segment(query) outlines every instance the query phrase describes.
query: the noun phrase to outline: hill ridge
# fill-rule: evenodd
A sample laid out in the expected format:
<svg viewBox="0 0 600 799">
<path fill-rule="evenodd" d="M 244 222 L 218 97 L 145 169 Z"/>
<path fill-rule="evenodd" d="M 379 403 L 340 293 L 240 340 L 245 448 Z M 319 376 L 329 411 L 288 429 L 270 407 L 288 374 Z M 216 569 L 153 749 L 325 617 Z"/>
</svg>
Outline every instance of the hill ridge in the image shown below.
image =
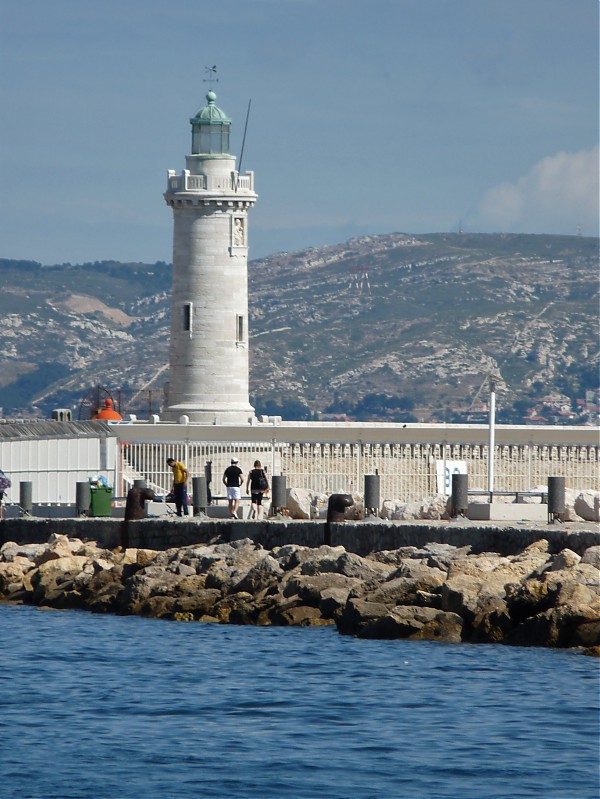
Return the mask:
<svg viewBox="0 0 600 799">
<path fill-rule="evenodd" d="M 287 418 L 315 418 L 322 415 L 367 421 L 482 421 L 487 393 L 481 389 L 487 372 L 498 373 L 498 420 L 516 423 L 538 418 L 549 423 L 586 423 L 597 419 L 598 299 L 598 238 L 513 234 L 391 233 L 356 237 L 339 244 L 275 254 L 249 262 L 251 393 L 258 413 L 281 413 Z M 52 407 L 78 407 L 87 389 L 99 383 L 119 392 L 127 412 L 147 412 L 150 400 L 156 413 L 167 377 L 171 265 L 103 262 L 43 266 L 35 262 L 0 259 L 0 274 L 4 289 L 0 301 L 0 331 L 4 345 L 0 383 L 0 402 L 6 415 L 47 415 Z M 137 394 L 137 404 L 127 408 L 128 399 Z"/>
</svg>

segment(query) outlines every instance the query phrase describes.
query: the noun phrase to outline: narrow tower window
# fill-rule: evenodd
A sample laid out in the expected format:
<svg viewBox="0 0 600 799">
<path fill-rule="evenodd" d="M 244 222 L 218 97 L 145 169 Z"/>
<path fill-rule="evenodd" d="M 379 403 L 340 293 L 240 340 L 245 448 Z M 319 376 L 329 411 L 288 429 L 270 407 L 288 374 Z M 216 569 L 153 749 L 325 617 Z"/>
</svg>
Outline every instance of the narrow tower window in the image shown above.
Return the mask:
<svg viewBox="0 0 600 799">
<path fill-rule="evenodd" d="M 236 341 L 238 344 L 244 342 L 244 333 L 245 335 L 244 326 L 244 315 L 236 315 Z"/>
<path fill-rule="evenodd" d="M 192 331 L 193 303 L 189 302 L 183 304 L 183 330 L 191 335 Z"/>
</svg>

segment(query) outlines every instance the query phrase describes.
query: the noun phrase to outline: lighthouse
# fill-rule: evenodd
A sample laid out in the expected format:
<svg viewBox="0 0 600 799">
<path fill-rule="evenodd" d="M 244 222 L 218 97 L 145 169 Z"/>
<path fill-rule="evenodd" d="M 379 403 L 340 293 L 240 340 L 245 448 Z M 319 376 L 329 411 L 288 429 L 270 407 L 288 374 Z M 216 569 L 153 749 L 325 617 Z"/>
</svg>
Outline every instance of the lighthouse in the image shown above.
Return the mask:
<svg viewBox="0 0 600 799">
<path fill-rule="evenodd" d="M 162 416 L 167 421 L 186 421 L 204 424 L 243 424 L 251 422 L 255 412 L 249 401 L 248 317 L 248 211 L 256 201 L 253 173 L 239 174 L 236 170 L 235 157 L 229 153 L 231 121 L 216 104 L 216 94 L 211 89 L 206 96 L 207 104 L 190 120 L 192 128 L 191 154 L 186 156 L 186 168 L 179 174 L 169 169 L 165 200 L 173 211 L 173 270 L 170 347 L 170 380 L 165 389 L 165 405 Z"/>
</svg>

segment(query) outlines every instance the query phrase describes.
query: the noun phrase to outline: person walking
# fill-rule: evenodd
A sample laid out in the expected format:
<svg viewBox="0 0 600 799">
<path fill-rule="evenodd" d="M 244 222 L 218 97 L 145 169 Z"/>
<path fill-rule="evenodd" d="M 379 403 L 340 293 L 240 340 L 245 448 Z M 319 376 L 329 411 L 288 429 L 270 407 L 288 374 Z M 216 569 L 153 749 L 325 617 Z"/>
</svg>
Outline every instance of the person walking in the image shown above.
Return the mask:
<svg viewBox="0 0 600 799">
<path fill-rule="evenodd" d="M 173 481 L 172 492 L 174 497 L 176 508 L 176 514 L 179 518 L 183 515 L 189 515 L 187 493 L 187 484 L 189 477 L 189 473 L 186 466 L 181 461 L 176 461 L 172 458 L 168 458 L 166 462 L 172 470 L 173 474 Z"/>
<path fill-rule="evenodd" d="M 239 466 L 239 460 L 235 457 L 231 459 L 231 465 L 225 469 L 222 480 L 226 487 L 229 511 L 231 517 L 238 520 L 238 511 L 241 498 L 241 487 L 243 483 L 243 473 Z"/>
<path fill-rule="evenodd" d="M 269 491 L 269 482 L 265 470 L 262 466 L 260 460 L 254 461 L 254 467 L 249 473 L 246 486 L 246 494 L 250 488 L 251 500 L 251 518 L 263 519 L 264 515 L 264 509 L 262 503 L 263 495 Z"/>
<path fill-rule="evenodd" d="M 11 487 L 11 481 L 5 473 L 0 469 L 0 521 L 3 517 L 3 504 L 4 494 L 6 490 Z"/>
</svg>

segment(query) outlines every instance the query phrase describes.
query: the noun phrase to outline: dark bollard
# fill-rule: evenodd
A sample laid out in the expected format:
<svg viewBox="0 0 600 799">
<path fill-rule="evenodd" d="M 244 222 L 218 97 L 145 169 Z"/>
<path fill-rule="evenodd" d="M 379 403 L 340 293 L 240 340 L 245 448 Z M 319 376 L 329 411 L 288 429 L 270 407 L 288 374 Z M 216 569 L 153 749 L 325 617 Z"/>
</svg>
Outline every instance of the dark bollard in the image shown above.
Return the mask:
<svg viewBox="0 0 600 799">
<path fill-rule="evenodd" d="M 32 496 L 32 483 L 28 481 L 20 481 L 19 500 L 19 504 L 22 517 L 23 516 L 31 516 L 33 507 Z"/>
<path fill-rule="evenodd" d="M 271 478 L 271 515 L 276 515 L 279 511 L 287 508 L 287 496 L 286 475 L 278 475 Z"/>
<path fill-rule="evenodd" d="M 349 494 L 333 494 L 329 497 L 327 515 L 327 519 L 324 532 L 324 544 L 331 545 L 331 523 L 340 523 L 345 521 L 345 512 L 346 508 L 351 507 L 354 503 L 353 497 Z"/>
<path fill-rule="evenodd" d="M 126 503 L 124 516 L 125 522 L 147 518 L 147 502 L 155 499 L 155 494 L 153 490 L 146 487 L 138 486 L 134 485 L 127 493 Z M 125 548 L 129 545 L 127 543 L 121 545 Z M 124 531 L 127 532 L 127 527 Z"/>
<path fill-rule="evenodd" d="M 212 461 L 207 461 L 204 468 L 205 477 L 206 481 L 207 501 L 208 505 L 212 504 L 211 481 L 212 483 Z"/>
<path fill-rule="evenodd" d="M 378 517 L 380 508 L 380 477 L 377 473 L 376 475 L 364 475 L 364 508 L 365 516 L 373 515 Z"/>
<path fill-rule="evenodd" d="M 559 518 L 560 514 L 564 514 L 566 508 L 565 499 L 565 478 L 560 476 L 550 476 L 548 479 L 548 523 L 552 523 Z"/>
<path fill-rule="evenodd" d="M 468 474 L 452 474 L 451 516 L 454 518 L 461 514 L 463 517 L 468 509 Z"/>
<path fill-rule="evenodd" d="M 204 476 L 192 477 L 193 510 L 193 516 L 205 515 L 207 513 L 208 501 L 207 482 Z"/>
<path fill-rule="evenodd" d="M 86 516 L 89 514 L 91 499 L 90 485 L 88 481 L 78 481 L 76 484 L 76 516 Z"/>
</svg>

